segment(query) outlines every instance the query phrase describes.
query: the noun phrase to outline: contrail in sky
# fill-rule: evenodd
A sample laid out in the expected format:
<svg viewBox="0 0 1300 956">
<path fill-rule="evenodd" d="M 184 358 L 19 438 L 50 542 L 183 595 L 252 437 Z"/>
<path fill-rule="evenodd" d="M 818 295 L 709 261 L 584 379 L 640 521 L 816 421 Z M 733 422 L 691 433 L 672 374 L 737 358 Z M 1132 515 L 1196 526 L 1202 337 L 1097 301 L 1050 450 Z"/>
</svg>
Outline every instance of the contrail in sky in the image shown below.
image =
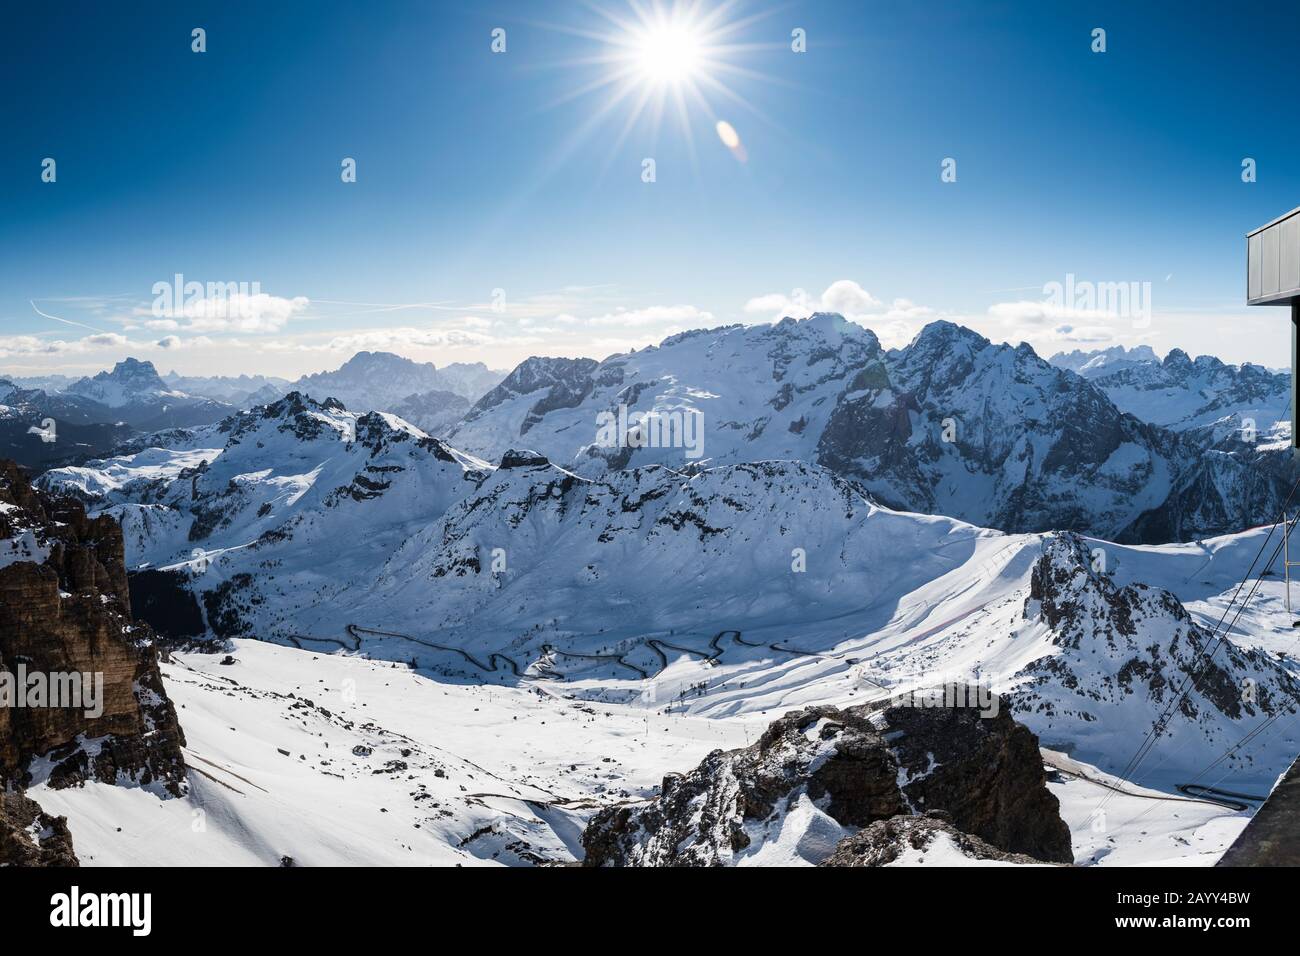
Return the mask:
<svg viewBox="0 0 1300 956">
<path fill-rule="evenodd" d="M 36 307 L 33 300 L 28 300 L 38 315 L 71 326 L 83 328 L 98 333 L 104 333 L 104 330 L 71 320 L 66 319 L 46 313 Z"/>
</svg>

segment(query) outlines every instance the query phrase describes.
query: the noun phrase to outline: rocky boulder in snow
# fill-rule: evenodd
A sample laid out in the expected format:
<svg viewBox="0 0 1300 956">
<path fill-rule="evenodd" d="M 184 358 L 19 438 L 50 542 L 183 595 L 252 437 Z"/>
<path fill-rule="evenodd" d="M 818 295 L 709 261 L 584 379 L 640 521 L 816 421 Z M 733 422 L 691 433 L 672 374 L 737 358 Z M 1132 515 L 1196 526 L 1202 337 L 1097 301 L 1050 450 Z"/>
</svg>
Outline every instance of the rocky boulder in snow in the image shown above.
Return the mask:
<svg viewBox="0 0 1300 956">
<path fill-rule="evenodd" d="M 833 854 L 818 865 L 829 867 L 868 867 L 926 865 L 955 866 L 994 863 L 1021 865 L 1042 865 L 1042 861 L 1026 854 L 1011 853 L 998 849 L 979 837 L 959 831 L 951 823 L 947 814 L 940 811 L 929 811 L 924 816 L 902 815 L 874 823 L 841 841 Z"/>
<path fill-rule="evenodd" d="M 819 706 L 789 713 L 771 724 L 758 742 L 742 750 L 712 752 L 694 771 L 666 778 L 660 794 L 648 803 L 607 808 L 594 817 L 583 836 L 587 866 L 712 866 L 799 859 L 816 864 L 832 855 L 840 842 L 861 828 L 908 813 L 944 810 L 958 830 L 975 835 L 1002 850 L 1054 862 L 1072 861 L 1069 830 L 1060 818 L 1058 801 L 1047 789 L 1036 737 L 999 707 L 993 715 L 970 706 L 932 707 L 898 704 L 884 708 Z"/>
<path fill-rule="evenodd" d="M 80 864 L 73 850 L 72 840 L 65 817 L 54 817 L 44 812 L 36 802 L 19 793 L 0 793 L 0 867 L 21 866 L 75 867 Z"/>
</svg>

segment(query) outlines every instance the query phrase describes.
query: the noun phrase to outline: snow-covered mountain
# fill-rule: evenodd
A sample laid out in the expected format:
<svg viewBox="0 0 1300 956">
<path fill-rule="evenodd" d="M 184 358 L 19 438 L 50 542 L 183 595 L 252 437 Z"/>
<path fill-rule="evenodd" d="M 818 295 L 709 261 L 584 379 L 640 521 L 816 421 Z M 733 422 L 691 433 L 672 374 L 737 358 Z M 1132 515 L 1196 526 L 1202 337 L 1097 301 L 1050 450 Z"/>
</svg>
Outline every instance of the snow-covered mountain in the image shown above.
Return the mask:
<svg viewBox="0 0 1300 956">
<path fill-rule="evenodd" d="M 112 408 L 118 408 L 135 403 L 170 399 L 183 400 L 188 397 L 183 393 L 169 388 L 159 375 L 151 362 L 128 358 L 117 363 L 112 370 L 98 373 L 92 377 L 84 377 L 68 386 L 66 390 L 69 394 L 83 396 Z"/>
<path fill-rule="evenodd" d="M 76 377 L 58 374 L 31 376 L 18 376 L 5 374 L 0 377 L 19 388 L 41 390 L 51 394 L 63 391 L 69 385 L 78 380 L 81 376 Z"/>
<path fill-rule="evenodd" d="M 48 471 L 39 482 L 122 522 L 127 563 L 144 583 L 136 613 L 164 633 L 178 608 L 237 657 L 230 665 L 191 651 L 164 672 L 203 757 L 194 798 L 222 806 L 230 824 L 213 844 L 213 859 L 335 861 L 350 853 L 327 835 L 366 805 L 396 806 L 398 820 L 366 824 L 369 859 L 526 863 L 582 858 L 582 830 L 596 814 L 622 828 L 617 806 L 640 796 L 676 806 L 656 788 L 666 774 L 749 764 L 704 755 L 717 744 L 740 749 L 790 707 L 877 707 L 941 684 L 987 688 L 1041 743 L 1060 775 L 1049 783 L 1079 862 L 1212 861 L 1246 818 L 1223 807 L 1167 800 L 1189 781 L 1265 790 L 1299 749 L 1300 686 L 1283 654 L 1293 640 L 1272 578 L 1227 641 L 1214 628 L 1265 532 L 1247 532 L 1194 545 L 1125 546 L 1048 527 L 1106 528 L 1136 540 L 1168 540 L 1246 524 L 1277 508 L 1291 458 L 1281 431 L 1250 443 L 1235 416 L 1175 432 L 1121 411 L 1097 383 L 945 322 L 930 325 L 906 348 L 886 352 L 871 331 L 827 314 L 809 320 L 685 333 L 650 349 L 605 360 L 529 359 L 478 400 L 444 442 L 396 413 L 359 411 L 297 393 L 211 424 L 136 437 L 114 457 Z M 792 792 L 741 826 L 751 849 L 704 845 L 702 854 L 762 862 L 1023 862 L 1027 845 L 1003 839 L 976 816 L 953 822 L 883 808 L 868 820 L 838 816 Z M 40 804 L 93 835 L 88 851 L 107 861 L 135 858 L 102 827 L 104 804 L 134 820 L 131 800 L 35 788 Z M 393 733 L 441 693 L 487 722 L 456 742 Z M 645 411 L 682 425 L 698 412 L 705 428 L 674 447 L 600 443 L 601 416 L 646 435 Z M 380 700 L 318 702 L 342 671 L 384 687 Z M 910 796 L 929 779 L 923 756 L 882 777 Z M 540 719 L 574 734 L 540 749 L 514 719 Z M 293 814 L 244 785 L 270 774 L 296 802 Z M 1107 793 L 1124 816 L 1099 838 L 1092 812 Z M 814 763 L 834 721 L 817 710 Z M 1154 728 L 1152 759 L 1128 766 Z M 507 720 L 510 758 L 497 754 Z M 229 784 L 249 799 L 214 795 Z M 983 529 L 962 516 L 1016 532 Z"/>
<path fill-rule="evenodd" d="M 1093 351 L 1076 350 L 1054 354 L 1048 361 L 1054 366 L 1073 371 L 1085 378 L 1093 379 L 1142 364 L 1159 363 L 1159 358 L 1150 346 L 1144 345 L 1129 348 L 1121 345 Z"/>
<path fill-rule="evenodd" d="M 222 637 L 253 633 L 264 625 L 283 638 L 295 629 L 303 606 L 343 607 L 355 600 L 356 589 L 409 535 L 442 512 L 486 466 L 451 449 L 394 416 L 378 413 L 356 415 L 336 402 L 317 403 L 294 391 L 278 402 L 233 416 L 217 425 L 175 435 L 168 449 L 150 448 L 128 457 L 47 473 L 41 484 L 90 502 L 122 523 L 132 568 L 178 566 L 194 576 L 193 590 L 202 600 L 208 627 Z M 251 604 L 271 614 L 271 620 L 244 614 L 239 609 Z"/>
<path fill-rule="evenodd" d="M 96 402 L 73 395 L 50 394 L 40 389 L 20 387 L 9 381 L 0 379 L 0 458 L 8 458 L 38 473 L 51 466 L 77 462 L 106 454 L 130 434 L 131 428 L 118 422 L 114 411 Z"/>
<path fill-rule="evenodd" d="M 453 392 L 437 390 L 410 395 L 395 404 L 390 410 L 402 419 L 415 425 L 428 434 L 436 436 L 446 434 L 469 411 L 471 404 L 469 400 Z"/>
<path fill-rule="evenodd" d="M 222 419 L 233 410 L 231 404 L 191 395 L 168 386 L 159 375 L 151 362 L 128 358 L 116 364 L 113 369 L 80 379 L 67 387 L 63 396 L 80 396 L 108 409 L 113 419 L 143 430 L 206 424 Z"/>
<path fill-rule="evenodd" d="M 1149 362 L 1095 376 L 1092 381 L 1121 409 L 1145 421 L 1179 431 L 1206 426 L 1230 416 L 1253 423 L 1254 430 L 1262 433 L 1271 430 L 1275 423 L 1290 417 L 1290 374 L 1270 371 L 1262 366 L 1247 363 L 1239 366 L 1228 365 L 1213 356 L 1201 356 L 1193 360 L 1181 349 L 1173 349 L 1161 363 Z"/>
<path fill-rule="evenodd" d="M 71 492 L 124 523 L 129 565 L 180 569 L 214 633 L 227 638 L 256 637 L 319 650 L 342 649 L 429 666 L 477 680 L 494 677 L 592 682 L 602 699 L 649 698 L 715 716 L 874 692 L 896 693 L 942 672 L 997 681 L 1021 718 L 1048 743 L 1115 772 L 1189 672 L 1206 639 L 1175 595 L 1130 588 L 1091 570 L 1092 547 L 1069 535 L 1003 535 L 951 519 L 891 511 L 874 503 L 862 485 L 820 466 L 796 461 L 767 461 L 680 470 L 656 464 L 584 478 L 531 451 L 509 451 L 495 468 L 429 437 L 393 416 L 356 413 L 297 396 L 188 435 L 184 443 L 44 475 L 43 486 Z M 1279 664 L 1258 651 L 1220 653 L 1212 690 L 1198 690 L 1176 770 L 1182 772 L 1258 719 L 1294 705 L 1295 685 Z M 1297 742 L 1284 735 L 1238 766 L 1259 779 L 1275 772 Z M 1256 702 L 1239 705 L 1221 689 L 1249 679 L 1261 690 Z M 1126 565 L 1135 551 L 1101 543 Z"/>
<path fill-rule="evenodd" d="M 184 376 L 173 371 L 161 376 L 168 387 L 187 394 L 211 399 L 241 408 L 276 400 L 292 389 L 290 380 L 271 376 L 242 374 L 238 376 Z"/>
<path fill-rule="evenodd" d="M 697 454 L 714 464 L 769 459 L 792 459 L 821 464 L 861 481 L 880 501 L 903 509 L 945 514 L 1006 530 L 1079 529 L 1116 537 L 1144 512 L 1162 505 L 1190 466 L 1194 451 L 1175 436 L 1123 413 L 1091 384 L 1038 358 L 1028 346 L 1001 346 L 949 322 L 933 322 L 906 348 L 886 353 L 873 333 L 836 315 L 820 314 L 805 320 L 786 319 L 772 326 L 737 326 L 683 333 L 655 347 L 605 360 L 529 359 L 479 402 L 448 437 L 453 444 L 492 459 L 512 445 L 525 444 L 583 475 L 654 462 L 683 467 Z M 601 437 L 601 425 L 625 409 L 631 438 L 613 446 Z"/>
<path fill-rule="evenodd" d="M 419 363 L 393 353 L 364 351 L 356 354 L 338 369 L 304 376 L 293 385 L 294 389 L 320 402 L 333 397 L 355 411 L 393 411 L 400 402 L 430 393 L 449 392 L 468 402 L 476 400 L 499 381 L 503 375 L 491 371 L 481 363 L 457 363 L 437 369 L 432 363 Z M 430 396 L 423 401 L 426 406 L 431 405 L 437 396 Z"/>
</svg>

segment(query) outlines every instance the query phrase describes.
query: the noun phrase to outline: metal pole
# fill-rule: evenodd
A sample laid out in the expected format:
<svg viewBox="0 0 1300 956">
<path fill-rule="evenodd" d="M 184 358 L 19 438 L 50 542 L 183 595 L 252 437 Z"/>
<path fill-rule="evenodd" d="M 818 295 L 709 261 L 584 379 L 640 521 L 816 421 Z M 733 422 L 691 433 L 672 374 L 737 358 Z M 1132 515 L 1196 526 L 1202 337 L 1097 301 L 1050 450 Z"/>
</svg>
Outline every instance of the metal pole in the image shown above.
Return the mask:
<svg viewBox="0 0 1300 956">
<path fill-rule="evenodd" d="M 1284 562 L 1285 600 L 1288 619 L 1292 618 L 1289 584 L 1289 569 L 1291 565 L 1289 558 L 1289 527 L 1286 514 L 1284 511 L 1282 516 L 1283 532 Z"/>
</svg>

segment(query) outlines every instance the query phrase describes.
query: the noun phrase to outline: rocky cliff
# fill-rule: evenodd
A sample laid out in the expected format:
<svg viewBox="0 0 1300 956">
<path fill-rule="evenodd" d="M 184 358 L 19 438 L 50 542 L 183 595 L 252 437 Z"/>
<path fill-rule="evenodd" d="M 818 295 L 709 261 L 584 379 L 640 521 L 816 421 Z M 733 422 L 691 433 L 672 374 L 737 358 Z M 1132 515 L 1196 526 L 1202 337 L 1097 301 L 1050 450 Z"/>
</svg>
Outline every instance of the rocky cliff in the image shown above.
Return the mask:
<svg viewBox="0 0 1300 956">
<path fill-rule="evenodd" d="M 1003 709 L 898 704 L 883 709 L 818 706 L 790 713 L 771 724 L 756 744 L 733 752 L 714 751 L 691 773 L 666 777 L 660 795 L 646 804 L 612 807 L 596 815 L 583 836 L 587 866 L 710 866 L 772 861 L 775 854 L 817 864 L 831 858 L 858 831 L 899 816 L 943 810 L 955 831 L 973 835 L 998 850 L 1052 862 L 1073 861 L 1069 831 L 1059 814 L 1058 800 L 1047 790 L 1036 737 Z"/>
<path fill-rule="evenodd" d="M 128 781 L 178 796 L 184 787 L 183 736 L 161 680 L 151 630 L 132 620 L 120 527 L 108 517 L 88 519 L 81 504 L 36 492 L 12 461 L 0 465 L 0 787 L 23 789 L 38 775 L 52 787 L 77 786 L 90 779 L 110 783 Z"/>
<path fill-rule="evenodd" d="M 65 818 L 51 816 L 45 813 L 36 802 L 19 793 L 0 793 L 0 867 L 15 866 L 78 866 L 79 862 L 73 850 L 72 841 Z"/>
</svg>

